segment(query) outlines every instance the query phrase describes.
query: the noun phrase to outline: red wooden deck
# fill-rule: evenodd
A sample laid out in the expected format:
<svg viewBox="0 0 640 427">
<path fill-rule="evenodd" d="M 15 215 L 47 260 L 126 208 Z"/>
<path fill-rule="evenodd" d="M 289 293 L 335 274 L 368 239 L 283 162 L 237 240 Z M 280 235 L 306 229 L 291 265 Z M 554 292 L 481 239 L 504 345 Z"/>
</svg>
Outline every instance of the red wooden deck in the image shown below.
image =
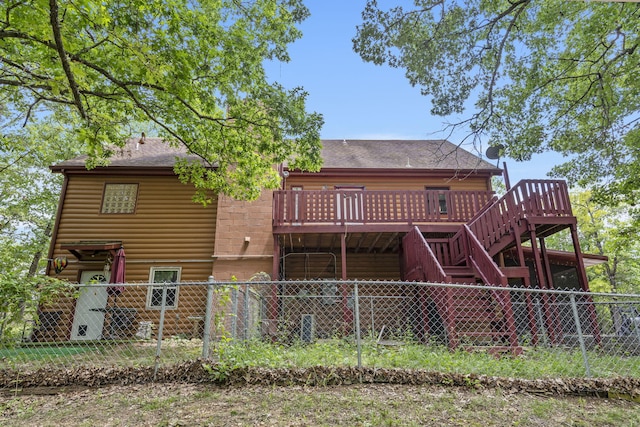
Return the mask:
<svg viewBox="0 0 640 427">
<path fill-rule="evenodd" d="M 346 190 L 317 190 L 313 191 L 303 190 L 282 190 L 273 192 L 273 226 L 317 224 L 377 224 L 400 223 L 407 224 L 437 222 L 468 222 L 492 197 L 494 193 L 486 191 L 442 191 L 434 190 L 412 191 Z"/>
<path fill-rule="evenodd" d="M 486 249 L 503 236 L 522 218 L 537 218 L 541 221 L 562 217 L 572 217 L 566 182 L 558 180 L 525 180 L 520 182 L 499 199 L 494 199 L 494 193 L 486 191 L 445 191 L 439 190 L 405 191 L 357 190 L 285 190 L 273 191 L 273 226 L 372 224 L 461 223 L 467 223 Z"/>
<path fill-rule="evenodd" d="M 404 280 L 412 281 L 473 283 L 477 281 L 506 288 L 509 277 L 522 278 L 524 284 L 529 287 L 529 269 L 522 259 L 518 267 L 499 267 L 492 257 L 515 244 L 522 253 L 521 242 L 530 238 L 534 250 L 536 238 L 543 238 L 569 226 L 575 235 L 575 218 L 572 212 L 566 182 L 558 180 L 523 180 L 499 198 L 487 191 L 435 191 L 321 190 L 315 191 L 301 190 L 275 191 L 273 198 L 273 227 L 276 234 L 314 232 L 319 236 L 342 232 L 339 228 L 354 227 L 364 235 L 378 233 L 377 241 L 383 231 L 402 225 L 407 230 L 397 230 L 392 239 L 400 233 L 404 234 L 402 267 Z M 477 306 L 488 303 L 480 291 L 474 299 L 467 295 L 467 289 L 429 290 L 447 328 L 447 332 L 452 349 L 458 345 L 458 336 L 471 334 L 458 329 L 463 323 L 456 301 L 465 299 Z M 507 291 L 484 291 L 499 308 L 502 314 L 500 330 L 488 330 L 474 333 L 476 338 L 501 337 L 512 351 L 520 351 L 510 298 Z M 540 287 L 548 287 L 541 262 L 536 261 L 537 282 Z M 589 290 L 580 259 L 580 251 L 578 246 L 576 252 L 583 289 Z M 343 233 L 341 240 L 343 278 L 346 278 L 346 245 Z M 530 312 L 529 325 L 532 334 L 537 334 L 537 326 Z M 433 234 L 428 240 L 423 237 L 425 223 Z M 425 290 L 419 299 L 426 300 Z M 547 315 L 548 322 L 552 322 L 553 316 Z M 531 303 L 527 299 L 528 311 Z"/>
</svg>

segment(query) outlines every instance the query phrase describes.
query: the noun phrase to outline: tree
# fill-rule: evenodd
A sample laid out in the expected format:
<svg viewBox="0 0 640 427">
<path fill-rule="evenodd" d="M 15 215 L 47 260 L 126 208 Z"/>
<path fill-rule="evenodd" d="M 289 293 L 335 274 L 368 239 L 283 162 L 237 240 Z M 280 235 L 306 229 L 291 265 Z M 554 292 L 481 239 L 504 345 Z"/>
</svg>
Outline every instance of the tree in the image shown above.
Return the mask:
<svg viewBox="0 0 640 427">
<path fill-rule="evenodd" d="M 0 342 L 4 344 L 11 342 L 22 333 L 24 315 L 34 319 L 38 304 L 47 302 L 60 292 L 69 292 L 69 286 L 53 278 L 43 277 L 47 261 L 47 250 L 53 228 L 55 212 L 63 177 L 49 173 L 47 166 L 55 162 L 78 155 L 79 151 L 68 145 L 64 127 L 50 120 L 43 120 L 38 127 L 28 126 L 11 135 L 0 138 L 0 213 Z"/>
<path fill-rule="evenodd" d="M 612 207 L 603 205 L 594 199 L 591 191 L 582 191 L 571 195 L 572 208 L 578 222 L 578 230 L 581 248 L 584 252 L 607 256 L 609 261 L 587 268 L 591 290 L 605 292 L 640 293 L 640 244 L 637 240 L 637 211 L 627 206 Z M 558 233 L 546 239 L 549 246 L 564 250 L 572 250 L 572 242 L 568 233 Z"/>
<path fill-rule="evenodd" d="M 306 93 L 300 88 L 286 90 L 278 84 L 268 82 L 263 66 L 266 60 L 288 61 L 287 45 L 302 36 L 296 25 L 309 15 L 300 0 L 137 0 L 117 1 L 9 0 L 0 4 L 0 124 L 8 142 L 18 144 L 21 126 L 44 126 L 51 120 L 63 126 L 69 139 L 66 143 L 90 155 L 88 167 L 105 164 L 114 147 L 123 145 L 127 137 L 141 132 L 140 123 L 147 123 L 171 144 L 180 144 L 203 160 L 175 166 L 180 178 L 196 185 L 200 201 L 207 202 L 206 191 L 212 190 L 240 198 L 255 199 L 264 187 L 274 188 L 279 182 L 274 165 L 287 160 L 292 166 L 315 171 L 320 165 L 319 130 L 322 124 L 321 115 L 305 112 Z"/>
<path fill-rule="evenodd" d="M 464 1 L 415 0 L 413 6 L 382 10 L 375 0 L 369 0 L 363 12 L 363 20 L 353 41 L 355 50 L 366 61 L 404 69 L 410 83 L 432 98 L 432 114 L 448 117 L 465 112 L 469 99 L 475 99 L 473 113 L 446 126 L 452 131 L 463 126 L 476 144 L 488 138 L 492 145 L 504 145 L 506 156 L 525 161 L 534 153 L 552 150 L 571 157 L 571 161 L 556 167 L 552 174 L 565 177 L 573 184 L 593 187 L 596 196 L 611 203 L 622 201 L 632 204 L 639 202 L 640 176 L 640 43 L 639 35 L 640 5 L 636 3 L 567 1 L 557 0 L 540 2 L 529 0 L 499 1 L 468 0 Z"/>
</svg>

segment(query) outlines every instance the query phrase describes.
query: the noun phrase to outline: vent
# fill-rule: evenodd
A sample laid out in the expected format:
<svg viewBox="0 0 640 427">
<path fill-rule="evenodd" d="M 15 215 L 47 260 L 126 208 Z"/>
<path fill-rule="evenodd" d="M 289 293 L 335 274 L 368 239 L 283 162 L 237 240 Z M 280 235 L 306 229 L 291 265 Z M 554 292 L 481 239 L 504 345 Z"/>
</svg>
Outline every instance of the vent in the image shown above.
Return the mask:
<svg viewBox="0 0 640 427">
<path fill-rule="evenodd" d="M 300 333 L 300 337 L 301 341 L 305 343 L 310 343 L 314 341 L 315 335 L 315 322 L 314 315 L 310 314 L 302 314 L 301 317 Z"/>
</svg>

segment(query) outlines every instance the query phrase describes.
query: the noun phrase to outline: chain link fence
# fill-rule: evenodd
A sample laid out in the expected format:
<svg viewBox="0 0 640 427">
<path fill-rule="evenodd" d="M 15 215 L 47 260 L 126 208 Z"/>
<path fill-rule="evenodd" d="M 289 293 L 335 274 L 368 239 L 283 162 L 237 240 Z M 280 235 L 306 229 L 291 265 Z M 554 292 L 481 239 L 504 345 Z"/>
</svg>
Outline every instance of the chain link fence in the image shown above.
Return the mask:
<svg viewBox="0 0 640 427">
<path fill-rule="evenodd" d="M 45 367 L 110 366 L 156 366 L 201 358 L 230 367 L 253 366 L 277 367 L 332 366 L 398 367 L 527 378 L 570 377 L 640 377 L 640 294 L 608 294 L 495 287 L 422 283 L 324 280 L 320 281 L 199 283 L 124 284 L 121 293 L 104 284 L 79 285 L 76 293 L 38 310 L 37 316 L 10 327 L 16 340 L 1 340 L 0 357 L 5 368 L 22 371 Z"/>
</svg>

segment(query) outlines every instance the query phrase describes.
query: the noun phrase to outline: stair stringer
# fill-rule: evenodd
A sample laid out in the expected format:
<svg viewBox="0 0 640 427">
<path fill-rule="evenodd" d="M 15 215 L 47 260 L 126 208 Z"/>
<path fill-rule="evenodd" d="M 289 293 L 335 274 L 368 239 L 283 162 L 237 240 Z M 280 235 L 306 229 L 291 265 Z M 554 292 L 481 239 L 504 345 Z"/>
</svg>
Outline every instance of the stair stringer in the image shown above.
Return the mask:
<svg viewBox="0 0 640 427">
<path fill-rule="evenodd" d="M 404 281 L 419 281 L 431 283 L 452 283 L 452 277 L 446 274 L 441 264 L 418 228 L 414 227 L 411 231 L 404 236 L 402 241 L 405 272 Z M 418 291 L 422 312 L 427 313 L 427 295 L 435 303 L 436 309 L 443 322 L 450 348 L 456 348 L 458 344 L 458 338 L 456 331 L 454 314 L 451 309 L 453 305 L 452 288 L 432 286 L 421 286 Z M 428 332 L 428 323 L 425 318 L 423 328 Z"/>
<path fill-rule="evenodd" d="M 474 271 L 481 279 L 483 284 L 495 287 L 508 287 L 508 279 L 467 225 L 463 225 L 463 227 L 468 245 L 468 260 Z M 490 292 L 492 297 L 499 305 L 502 311 L 504 318 L 504 329 L 509 341 L 510 346 L 514 348 L 518 347 L 518 339 L 512 302 L 509 291 L 492 289 Z"/>
<path fill-rule="evenodd" d="M 458 348 L 465 337 L 472 343 L 483 337 L 500 338 L 506 337 L 509 345 L 503 349 L 519 354 L 521 350 L 518 343 L 512 304 L 508 291 L 429 286 L 424 286 L 419 289 L 419 298 L 423 312 L 427 313 L 427 295 L 435 304 L 437 312 L 442 320 L 450 350 Z M 464 234 L 462 244 L 459 248 L 464 254 L 464 265 L 449 266 L 443 266 L 417 227 L 407 234 L 403 239 L 403 253 L 406 271 L 404 280 L 437 283 L 466 283 L 474 286 L 477 277 L 484 283 L 491 283 L 495 286 L 508 287 L 507 278 L 471 233 L 467 225 L 462 225 L 460 233 Z M 489 331 L 467 331 L 459 330 L 474 322 L 478 324 L 485 322 Z M 489 315 L 493 311 L 494 303 L 499 307 L 502 318 L 498 319 Z M 429 332 L 425 319 L 425 333 Z M 491 298 L 481 297 L 486 292 Z M 500 324 L 500 330 L 491 329 Z M 463 277 L 470 281 L 464 282 Z M 447 272 L 447 267 L 453 270 Z M 498 348 L 494 346 L 488 350 Z"/>
</svg>

